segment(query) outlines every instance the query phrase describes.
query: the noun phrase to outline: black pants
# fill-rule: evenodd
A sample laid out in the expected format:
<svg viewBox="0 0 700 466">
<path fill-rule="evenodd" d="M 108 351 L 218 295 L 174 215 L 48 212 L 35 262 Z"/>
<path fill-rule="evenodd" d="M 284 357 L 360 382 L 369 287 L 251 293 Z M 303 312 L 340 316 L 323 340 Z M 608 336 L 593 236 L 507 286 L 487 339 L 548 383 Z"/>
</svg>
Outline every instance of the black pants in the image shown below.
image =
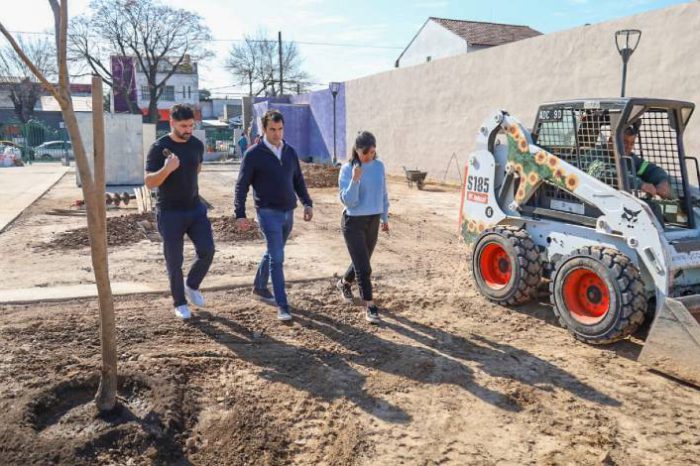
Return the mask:
<svg viewBox="0 0 700 466">
<path fill-rule="evenodd" d="M 380 215 L 356 216 L 348 216 L 344 211 L 341 224 L 343 234 L 352 262 L 345 274 L 343 278 L 348 283 L 352 283 L 356 278 L 360 291 L 361 298 L 366 301 L 373 300 L 371 277 L 372 271 L 370 261 L 371 257 L 376 245 L 377 241 L 380 223 Z"/>
<path fill-rule="evenodd" d="M 189 271 L 187 279 L 187 286 L 192 289 L 199 289 L 201 283 L 206 275 L 213 260 L 215 251 L 212 230 L 205 205 L 201 203 L 195 209 L 182 211 L 176 210 L 157 210 L 157 222 L 159 231 L 163 239 L 163 248 L 174 306 L 179 306 L 187 303 L 185 295 L 182 269 L 183 261 L 184 238 L 185 234 L 191 239 L 195 246 L 196 258 Z"/>
</svg>

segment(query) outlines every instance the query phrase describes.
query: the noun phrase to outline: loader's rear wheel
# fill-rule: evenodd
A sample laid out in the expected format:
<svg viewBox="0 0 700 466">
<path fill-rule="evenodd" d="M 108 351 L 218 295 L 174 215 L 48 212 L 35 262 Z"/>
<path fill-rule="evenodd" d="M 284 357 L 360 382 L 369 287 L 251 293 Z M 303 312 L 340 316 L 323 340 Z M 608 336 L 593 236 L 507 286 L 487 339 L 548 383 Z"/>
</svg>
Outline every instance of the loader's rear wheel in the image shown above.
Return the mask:
<svg viewBox="0 0 700 466">
<path fill-rule="evenodd" d="M 591 344 L 607 344 L 629 336 L 643 323 L 647 305 L 643 284 L 639 270 L 627 256 L 613 249 L 597 247 L 585 247 L 559 261 L 554 270 L 550 284 L 550 293 L 555 312 L 561 325 L 569 330 L 578 339 Z"/>
<path fill-rule="evenodd" d="M 472 271 L 477 285 L 481 293 L 489 299 L 497 303 L 507 305 L 517 305 L 530 301 L 535 295 L 536 290 L 542 276 L 542 264 L 537 246 L 533 242 L 525 229 L 508 226 L 497 226 L 484 231 L 477 240 L 473 249 L 472 262 Z"/>
</svg>

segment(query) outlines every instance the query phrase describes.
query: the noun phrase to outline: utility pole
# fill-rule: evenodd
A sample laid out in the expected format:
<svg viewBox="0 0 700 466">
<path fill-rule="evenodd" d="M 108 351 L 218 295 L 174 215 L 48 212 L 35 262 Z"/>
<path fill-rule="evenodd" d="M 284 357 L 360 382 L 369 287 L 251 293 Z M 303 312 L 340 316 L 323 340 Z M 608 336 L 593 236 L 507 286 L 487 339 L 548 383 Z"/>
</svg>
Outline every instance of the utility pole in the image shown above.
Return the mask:
<svg viewBox="0 0 700 466">
<path fill-rule="evenodd" d="M 337 166 L 337 156 L 336 149 L 337 145 L 336 140 L 336 98 L 338 93 L 340 89 L 341 83 L 337 82 L 330 82 L 329 85 L 329 89 L 331 92 L 333 100 L 333 157 L 332 162 L 333 166 Z"/>
<path fill-rule="evenodd" d="M 284 94 L 283 87 L 283 59 L 282 40 L 282 36 L 281 31 L 278 31 L 278 40 L 279 62 L 280 85 L 280 96 Z"/>
</svg>

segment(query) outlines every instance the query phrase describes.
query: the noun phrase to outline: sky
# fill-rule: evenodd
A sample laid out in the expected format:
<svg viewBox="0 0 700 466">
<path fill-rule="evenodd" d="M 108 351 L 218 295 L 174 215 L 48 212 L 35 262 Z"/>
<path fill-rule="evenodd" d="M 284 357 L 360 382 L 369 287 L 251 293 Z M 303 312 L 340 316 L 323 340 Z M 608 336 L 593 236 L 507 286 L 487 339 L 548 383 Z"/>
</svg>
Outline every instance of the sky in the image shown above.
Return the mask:
<svg viewBox="0 0 700 466">
<path fill-rule="evenodd" d="M 330 81 L 345 81 L 389 70 L 428 17 L 436 17 L 526 25 L 541 32 L 546 33 L 602 22 L 688 2 L 669 0 L 530 0 L 492 0 L 488 3 L 481 0 L 352 0 L 268 0 L 264 2 L 229 0 L 166 0 L 167 5 L 196 12 L 203 17 L 215 38 L 210 47 L 216 56 L 200 64 L 200 89 L 210 89 L 215 96 L 237 96 L 243 90 L 223 65 L 232 45 L 261 29 L 266 30 L 270 39 L 276 39 L 279 30 L 283 39 L 297 42 L 303 61 L 303 67 L 311 75 L 314 89 L 325 88 Z M 0 14 L 0 21 L 9 31 L 38 32 L 52 31 L 53 18 L 47 0 L 24 0 L 10 8 L 4 8 Z M 89 12 L 89 0 L 69 0 L 69 16 Z"/>
</svg>

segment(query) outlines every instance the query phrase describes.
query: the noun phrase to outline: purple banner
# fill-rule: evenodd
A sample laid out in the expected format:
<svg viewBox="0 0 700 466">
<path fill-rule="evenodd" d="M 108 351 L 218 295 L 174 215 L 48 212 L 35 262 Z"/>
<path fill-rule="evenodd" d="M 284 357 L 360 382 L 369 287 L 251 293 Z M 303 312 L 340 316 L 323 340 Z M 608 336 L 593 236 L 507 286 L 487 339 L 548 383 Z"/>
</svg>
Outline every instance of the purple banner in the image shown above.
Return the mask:
<svg viewBox="0 0 700 466">
<path fill-rule="evenodd" d="M 113 80 L 114 108 L 113 113 L 130 113 L 129 102 L 130 101 L 136 104 L 137 100 L 135 77 L 135 69 L 133 57 L 111 56 L 111 65 Z"/>
</svg>

